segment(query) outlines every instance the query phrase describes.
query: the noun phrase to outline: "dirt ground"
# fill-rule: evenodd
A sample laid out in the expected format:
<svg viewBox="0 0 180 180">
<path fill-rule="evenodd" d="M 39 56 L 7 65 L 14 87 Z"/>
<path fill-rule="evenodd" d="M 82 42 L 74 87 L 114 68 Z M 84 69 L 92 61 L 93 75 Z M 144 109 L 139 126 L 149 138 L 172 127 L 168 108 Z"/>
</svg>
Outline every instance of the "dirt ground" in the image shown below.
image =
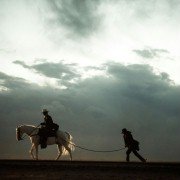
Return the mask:
<svg viewBox="0 0 180 180">
<path fill-rule="evenodd" d="M 180 163 L 136 163 L 114 162 L 98 162 L 76 161 L 42 161 L 20 160 L 0 160 L 0 179 L 43 179 L 76 180 L 83 179 L 87 180 L 91 179 L 100 180 L 113 180 L 111 179 L 124 180 L 180 180 Z"/>
</svg>

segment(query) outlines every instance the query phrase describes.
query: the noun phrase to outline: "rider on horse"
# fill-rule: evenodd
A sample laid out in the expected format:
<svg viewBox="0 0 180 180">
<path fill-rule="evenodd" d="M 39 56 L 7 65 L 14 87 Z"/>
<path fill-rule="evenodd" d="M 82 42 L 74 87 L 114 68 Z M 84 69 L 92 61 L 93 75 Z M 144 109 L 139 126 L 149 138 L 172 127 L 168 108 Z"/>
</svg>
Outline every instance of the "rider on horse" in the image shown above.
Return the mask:
<svg viewBox="0 0 180 180">
<path fill-rule="evenodd" d="M 47 110 L 45 109 L 43 109 L 42 112 L 44 116 L 44 121 L 45 122 L 41 123 L 41 128 L 39 130 L 40 140 L 41 148 L 46 148 L 47 146 L 47 138 L 50 136 L 56 136 L 56 131 L 58 130 L 59 126 L 57 124 L 53 123 L 53 121 L 50 115 L 49 115 Z"/>
</svg>

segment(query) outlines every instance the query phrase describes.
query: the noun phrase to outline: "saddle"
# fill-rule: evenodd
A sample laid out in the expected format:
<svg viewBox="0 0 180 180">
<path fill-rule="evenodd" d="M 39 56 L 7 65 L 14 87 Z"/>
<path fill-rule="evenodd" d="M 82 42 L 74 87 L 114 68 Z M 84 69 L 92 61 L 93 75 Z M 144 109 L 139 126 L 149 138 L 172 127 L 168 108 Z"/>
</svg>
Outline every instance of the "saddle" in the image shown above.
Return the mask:
<svg viewBox="0 0 180 180">
<path fill-rule="evenodd" d="M 52 128 L 53 129 L 49 132 L 48 133 L 48 137 L 56 137 L 56 133 L 59 128 L 59 125 L 55 123 L 53 123 Z"/>
<path fill-rule="evenodd" d="M 53 130 L 49 131 L 44 131 L 43 133 L 43 129 L 39 129 L 39 133 L 38 134 L 40 137 L 40 141 L 41 149 L 48 147 L 47 146 L 47 141 L 48 137 L 55 137 L 56 139 L 56 131 Z"/>
<path fill-rule="evenodd" d="M 58 125 L 54 123 L 53 123 L 51 128 L 49 129 L 45 127 L 46 128 L 40 128 L 38 134 L 40 136 L 40 140 L 41 148 L 46 148 L 47 146 L 46 141 L 47 143 L 47 138 L 50 137 L 56 137 L 56 133 L 59 128 L 59 125 Z"/>
<path fill-rule="evenodd" d="M 47 134 L 47 137 L 56 137 L 56 131 L 53 130 L 51 131 Z"/>
</svg>

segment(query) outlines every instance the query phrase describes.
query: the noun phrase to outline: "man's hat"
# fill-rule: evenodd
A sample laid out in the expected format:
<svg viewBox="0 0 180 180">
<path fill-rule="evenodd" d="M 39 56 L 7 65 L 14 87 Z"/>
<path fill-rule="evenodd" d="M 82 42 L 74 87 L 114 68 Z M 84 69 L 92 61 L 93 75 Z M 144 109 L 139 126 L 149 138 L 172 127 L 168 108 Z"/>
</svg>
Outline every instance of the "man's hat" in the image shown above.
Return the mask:
<svg viewBox="0 0 180 180">
<path fill-rule="evenodd" d="M 124 128 L 122 129 L 122 133 L 124 133 L 128 131 L 126 130 L 128 129 Z"/>
<path fill-rule="evenodd" d="M 49 111 L 47 109 L 43 109 L 42 112 L 43 113 L 45 113 Z"/>
</svg>

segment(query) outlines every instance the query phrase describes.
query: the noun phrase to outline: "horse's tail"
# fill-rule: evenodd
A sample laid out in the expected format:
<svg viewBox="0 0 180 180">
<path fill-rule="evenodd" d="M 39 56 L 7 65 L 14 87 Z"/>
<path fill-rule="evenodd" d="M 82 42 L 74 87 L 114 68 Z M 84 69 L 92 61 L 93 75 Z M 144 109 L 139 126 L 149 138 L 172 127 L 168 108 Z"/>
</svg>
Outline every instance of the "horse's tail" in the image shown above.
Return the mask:
<svg viewBox="0 0 180 180">
<path fill-rule="evenodd" d="M 67 134 L 68 138 L 68 139 L 70 142 L 73 138 L 69 132 L 64 132 Z"/>
<path fill-rule="evenodd" d="M 73 138 L 70 133 L 66 132 L 65 133 L 67 136 L 66 141 L 67 145 L 71 150 L 72 151 L 76 150 L 75 149 L 75 145 L 72 140 Z M 63 154 L 66 155 L 67 154 L 67 150 L 64 148 Z"/>
</svg>

